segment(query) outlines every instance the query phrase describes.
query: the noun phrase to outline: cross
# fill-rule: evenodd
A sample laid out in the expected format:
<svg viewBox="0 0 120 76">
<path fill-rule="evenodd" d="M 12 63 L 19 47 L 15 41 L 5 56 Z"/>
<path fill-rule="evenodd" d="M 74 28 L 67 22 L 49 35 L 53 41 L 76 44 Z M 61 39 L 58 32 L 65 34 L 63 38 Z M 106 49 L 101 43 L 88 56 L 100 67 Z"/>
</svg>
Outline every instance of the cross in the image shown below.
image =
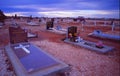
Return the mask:
<svg viewBox="0 0 120 76">
<path fill-rule="evenodd" d="M 25 47 L 29 47 L 29 45 L 24 46 L 21 44 L 20 43 L 18 47 L 14 47 L 14 49 L 17 49 L 22 48 L 26 53 L 30 53 L 30 51 Z"/>
<path fill-rule="evenodd" d="M 94 24 L 96 27 L 96 21 L 95 19 Z"/>
<path fill-rule="evenodd" d="M 84 21 L 80 22 L 82 23 L 82 31 L 84 31 L 84 26 L 83 28 L 84 24 Z"/>
<path fill-rule="evenodd" d="M 112 27 L 112 31 L 114 31 L 115 25 L 113 21 Z"/>
</svg>

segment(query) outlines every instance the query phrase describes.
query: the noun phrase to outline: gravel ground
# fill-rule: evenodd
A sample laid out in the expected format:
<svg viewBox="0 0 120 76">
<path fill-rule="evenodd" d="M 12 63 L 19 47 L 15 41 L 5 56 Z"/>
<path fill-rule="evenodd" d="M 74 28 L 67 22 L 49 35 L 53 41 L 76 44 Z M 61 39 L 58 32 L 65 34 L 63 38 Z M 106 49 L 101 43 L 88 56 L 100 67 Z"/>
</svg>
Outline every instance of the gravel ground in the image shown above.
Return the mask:
<svg viewBox="0 0 120 76">
<path fill-rule="evenodd" d="M 12 65 L 11 65 L 9 60 L 5 53 L 4 49 L 2 48 L 0 48 L 0 76 L 15 76 L 15 73 L 14 73 Z"/>
<path fill-rule="evenodd" d="M 39 41 L 41 42 L 36 41 L 32 42 L 34 44 L 38 46 L 55 57 L 59 59 L 67 64 L 71 65 L 72 69 L 70 73 L 70 76 L 81 76 L 79 75 L 84 76 L 119 76 L 120 74 L 120 67 L 118 57 L 110 55 L 105 55 L 92 51 L 79 47 L 73 46 L 63 43 L 49 42 L 51 41 L 45 40 L 43 41 Z"/>
<path fill-rule="evenodd" d="M 23 27 L 25 27 L 32 30 L 33 31 L 38 31 L 38 38 L 29 39 L 29 43 L 30 42 L 38 46 L 48 53 L 55 57 L 56 58 L 62 61 L 71 66 L 71 69 L 70 76 L 120 76 L 120 51 L 119 42 L 112 41 L 110 40 L 106 40 L 102 39 L 103 43 L 110 46 L 114 46 L 115 48 L 114 50 L 106 54 L 103 54 L 99 53 L 83 48 L 76 46 L 74 46 L 70 44 L 64 43 L 64 42 L 60 40 L 66 36 L 62 35 L 51 33 L 44 31 L 45 29 L 45 24 L 38 26 L 33 27 L 31 26 L 26 25 L 25 21 L 24 23 L 18 23 Z M 9 26 L 11 22 L 7 21 L 6 23 L 7 25 L 1 29 L 0 30 L 1 34 L 0 32 L 0 76 L 15 76 L 15 74 L 11 64 L 4 51 L 4 46 L 8 44 L 9 43 L 8 26 Z M 80 32 L 80 36 L 84 39 L 96 42 L 100 39 L 92 38 L 87 36 L 88 33 L 93 32 L 94 29 L 99 29 L 103 31 L 104 32 L 111 33 L 111 27 L 107 26 L 84 26 L 84 30 L 86 31 L 78 31 Z M 69 24 L 63 23 L 58 23 L 63 26 L 62 27 L 66 28 L 69 26 L 73 26 L 71 25 L 78 26 L 78 24 L 76 23 L 67 23 Z M 120 31 L 118 28 L 117 31 Z M 79 30 L 81 29 L 80 27 Z"/>
</svg>

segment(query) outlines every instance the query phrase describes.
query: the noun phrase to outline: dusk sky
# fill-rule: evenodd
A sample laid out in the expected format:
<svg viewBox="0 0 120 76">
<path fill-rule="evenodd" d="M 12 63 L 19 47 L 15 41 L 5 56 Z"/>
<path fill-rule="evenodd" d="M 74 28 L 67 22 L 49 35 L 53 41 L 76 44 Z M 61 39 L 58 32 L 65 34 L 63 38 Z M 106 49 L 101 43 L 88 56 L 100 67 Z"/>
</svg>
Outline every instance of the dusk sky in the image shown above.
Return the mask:
<svg viewBox="0 0 120 76">
<path fill-rule="evenodd" d="M 11 16 L 17 14 L 17 15 L 22 16 L 29 16 L 31 15 L 35 17 L 74 17 L 83 16 L 87 18 L 88 17 L 97 18 L 95 17 L 102 18 L 119 18 L 119 0 L 1 0 L 0 3 L 0 9 L 6 14 L 4 15 Z"/>
</svg>

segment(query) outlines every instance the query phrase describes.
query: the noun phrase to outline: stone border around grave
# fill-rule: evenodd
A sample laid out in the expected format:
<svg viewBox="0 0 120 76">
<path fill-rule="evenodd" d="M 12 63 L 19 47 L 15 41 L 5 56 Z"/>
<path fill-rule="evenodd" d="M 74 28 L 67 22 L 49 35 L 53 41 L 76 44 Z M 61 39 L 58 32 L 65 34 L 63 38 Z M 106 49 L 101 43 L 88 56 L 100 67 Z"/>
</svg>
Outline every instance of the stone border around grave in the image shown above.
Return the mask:
<svg viewBox="0 0 120 76">
<path fill-rule="evenodd" d="M 85 41 L 85 40 L 81 42 L 72 42 L 68 40 L 70 39 L 65 39 L 64 42 L 68 43 L 82 47 L 92 50 L 97 51 L 95 52 L 105 53 L 113 50 L 115 48 L 113 47 L 104 45 L 104 47 L 100 49 L 101 48 L 97 48 L 96 45 L 95 47 L 96 43 L 88 41 Z M 84 43 L 94 44 L 90 46 L 91 45 L 87 45 Z M 92 46 L 92 47 L 91 48 L 91 46 Z"/>
<path fill-rule="evenodd" d="M 46 31 L 52 32 L 57 34 L 61 34 L 64 35 L 68 32 L 64 30 L 58 30 L 54 28 L 50 29 L 52 30 L 48 30 Z"/>
<path fill-rule="evenodd" d="M 46 69 L 43 71 L 36 71 L 32 73 L 28 74 L 21 63 L 20 62 L 19 60 L 15 54 L 10 47 L 10 44 L 8 44 L 5 48 L 5 50 L 14 68 L 15 72 L 17 76 L 44 76 L 42 75 L 48 76 L 52 76 L 57 75 L 55 73 L 61 72 L 59 73 L 66 72 L 69 68 L 69 66 L 61 61 L 60 61 L 56 59 L 50 55 L 43 51 L 42 52 L 44 53 L 59 63 L 61 63 L 59 65 L 52 67 L 54 68 L 51 67 L 47 69 Z M 40 49 L 40 48 L 32 44 L 34 46 L 39 49 Z"/>
</svg>

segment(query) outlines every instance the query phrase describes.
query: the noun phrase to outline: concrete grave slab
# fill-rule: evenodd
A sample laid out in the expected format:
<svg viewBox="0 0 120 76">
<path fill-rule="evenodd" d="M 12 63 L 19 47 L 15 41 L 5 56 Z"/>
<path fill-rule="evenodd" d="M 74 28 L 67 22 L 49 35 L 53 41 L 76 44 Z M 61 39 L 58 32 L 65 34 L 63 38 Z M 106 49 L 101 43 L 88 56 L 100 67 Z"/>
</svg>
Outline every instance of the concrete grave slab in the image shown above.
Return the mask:
<svg viewBox="0 0 120 76">
<path fill-rule="evenodd" d="M 36 34 L 28 32 L 27 35 L 28 38 L 37 38 L 39 36 Z"/>
<path fill-rule="evenodd" d="M 103 48 L 100 48 L 96 47 L 96 43 L 84 40 L 83 40 L 80 42 L 73 42 L 68 39 L 65 39 L 64 42 L 68 43 L 82 47 L 92 50 L 102 53 L 105 53 L 113 50 L 115 48 L 110 46 L 104 45 L 103 44 Z"/>
<path fill-rule="evenodd" d="M 58 30 L 54 28 L 49 29 L 51 30 L 47 30 L 47 31 L 59 34 L 66 34 L 67 32 L 67 30 L 66 29 L 62 29 Z"/>
<path fill-rule="evenodd" d="M 29 22 L 26 24 L 33 26 L 38 26 L 40 25 L 34 22 Z"/>
<path fill-rule="evenodd" d="M 94 30 L 94 32 L 88 34 L 88 36 L 98 37 L 103 38 L 115 40 L 120 40 L 120 36 L 118 35 L 107 34 L 102 32 L 103 31 L 98 30 Z"/>
<path fill-rule="evenodd" d="M 58 73 L 60 72 L 64 72 L 68 69 L 68 65 L 58 60 L 47 53 L 45 52 L 41 49 L 34 45 L 30 43 L 26 43 L 28 42 L 24 43 L 20 43 L 14 44 L 10 44 L 5 47 L 5 50 L 14 68 L 15 72 L 17 76 L 54 76 Z M 31 52 L 29 53 L 28 53 L 23 49 L 21 48 L 23 47 L 15 49 L 17 48 L 15 47 L 19 47 L 19 45 L 26 46 L 25 48 L 29 51 Z"/>
</svg>

